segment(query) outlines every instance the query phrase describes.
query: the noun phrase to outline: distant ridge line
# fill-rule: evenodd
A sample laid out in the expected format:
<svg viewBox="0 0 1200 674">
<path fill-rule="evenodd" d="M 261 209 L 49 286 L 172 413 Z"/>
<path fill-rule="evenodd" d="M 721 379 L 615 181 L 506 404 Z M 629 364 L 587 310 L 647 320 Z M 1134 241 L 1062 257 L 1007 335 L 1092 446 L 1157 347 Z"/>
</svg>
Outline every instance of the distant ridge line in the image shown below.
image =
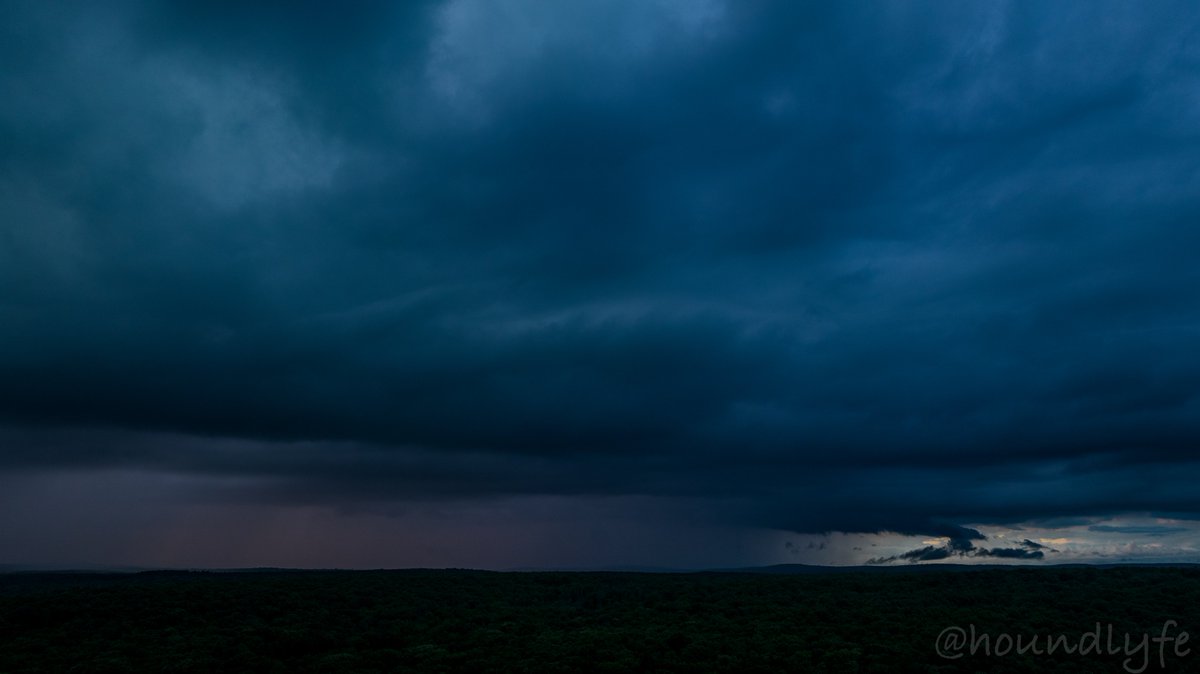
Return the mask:
<svg viewBox="0 0 1200 674">
<path fill-rule="evenodd" d="M 347 573 L 510 573 L 611 574 L 618 573 L 641 574 L 691 574 L 808 575 L 864 573 L 868 574 L 951 573 L 1003 570 L 1055 570 L 1084 569 L 1160 568 L 1200 569 L 1199 562 L 1106 562 L 1102 563 L 1069 563 L 1047 564 L 1042 563 L 1006 564 L 911 563 L 891 565 L 827 565 L 781 564 L 764 566 L 697 569 L 627 566 L 621 567 L 585 567 L 563 568 L 523 567 L 498 570 L 461 567 L 412 567 L 349 569 L 345 568 L 307 568 L 269 567 L 215 568 L 67 567 L 58 568 L 36 565 L 0 565 L 0 576 L 25 575 L 97 575 L 162 576 L 196 574 Z"/>
</svg>

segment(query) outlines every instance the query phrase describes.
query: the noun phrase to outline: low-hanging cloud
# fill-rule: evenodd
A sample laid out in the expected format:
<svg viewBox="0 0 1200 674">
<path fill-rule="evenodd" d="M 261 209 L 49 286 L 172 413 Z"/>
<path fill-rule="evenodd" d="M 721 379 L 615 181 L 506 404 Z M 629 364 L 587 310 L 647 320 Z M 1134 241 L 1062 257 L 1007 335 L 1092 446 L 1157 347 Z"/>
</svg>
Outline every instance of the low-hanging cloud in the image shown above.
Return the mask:
<svg viewBox="0 0 1200 674">
<path fill-rule="evenodd" d="M 945 560 L 955 558 L 988 558 L 1014 560 L 1043 560 L 1047 552 L 1054 553 L 1058 551 L 1026 538 L 1016 547 L 985 547 L 974 544 L 976 540 L 987 540 L 982 534 L 977 534 L 969 537 L 964 536 L 952 537 L 943 545 L 929 545 L 895 555 L 872 558 L 866 562 L 871 565 L 882 565 L 900 561 L 914 563 Z"/>
</svg>

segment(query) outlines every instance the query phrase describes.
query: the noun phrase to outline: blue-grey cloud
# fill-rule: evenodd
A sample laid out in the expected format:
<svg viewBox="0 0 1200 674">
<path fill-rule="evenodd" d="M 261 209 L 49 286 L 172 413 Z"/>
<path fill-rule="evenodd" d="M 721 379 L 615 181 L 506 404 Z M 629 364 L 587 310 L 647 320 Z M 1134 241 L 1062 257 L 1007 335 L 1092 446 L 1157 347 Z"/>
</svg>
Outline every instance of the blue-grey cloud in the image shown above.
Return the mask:
<svg viewBox="0 0 1200 674">
<path fill-rule="evenodd" d="M 1125 534 L 1137 536 L 1165 536 L 1191 531 L 1185 527 L 1145 525 L 1121 526 L 1115 525 L 1093 525 L 1088 528 L 1089 531 L 1101 533 L 1106 533 Z"/>
<path fill-rule="evenodd" d="M 578 7 L 456 0 L 331 8 L 319 3 L 8 3 L 0 43 L 0 419 L 5 425 L 0 467 L 8 471 L 119 467 L 245 477 L 243 497 L 324 503 L 527 494 L 631 494 L 710 500 L 713 519 L 803 531 L 880 531 L 943 535 L 946 525 L 1102 516 L 1125 511 L 1200 514 L 1194 446 L 1200 437 L 1200 360 L 1196 359 L 1200 142 L 1193 5 L 884 3 L 874 6 L 703 2 L 580 3 Z"/>
</svg>

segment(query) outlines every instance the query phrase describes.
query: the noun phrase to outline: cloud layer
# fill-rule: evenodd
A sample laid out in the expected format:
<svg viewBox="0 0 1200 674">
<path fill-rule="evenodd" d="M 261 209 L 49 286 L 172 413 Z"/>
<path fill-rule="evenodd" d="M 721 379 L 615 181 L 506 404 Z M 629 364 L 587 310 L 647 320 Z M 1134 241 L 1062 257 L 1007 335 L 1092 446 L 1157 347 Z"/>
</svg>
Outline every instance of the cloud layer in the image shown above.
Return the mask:
<svg viewBox="0 0 1200 674">
<path fill-rule="evenodd" d="M 712 522 L 798 531 L 883 531 L 942 536 L 946 526 L 1145 511 L 1192 519 L 1198 512 L 1200 277 L 1200 107 L 1195 6 L 1115 3 L 883 3 L 870 6 L 666 1 L 559 5 L 458 0 L 329 8 L 320 3 L 8 4 L 0 36 L 0 342 L 0 471 L 136 469 L 235 480 L 237 498 L 310 505 L 538 496 L 635 496 L 702 501 Z M 1042 556 L 1042 550 L 1018 546 L 973 554 Z"/>
</svg>

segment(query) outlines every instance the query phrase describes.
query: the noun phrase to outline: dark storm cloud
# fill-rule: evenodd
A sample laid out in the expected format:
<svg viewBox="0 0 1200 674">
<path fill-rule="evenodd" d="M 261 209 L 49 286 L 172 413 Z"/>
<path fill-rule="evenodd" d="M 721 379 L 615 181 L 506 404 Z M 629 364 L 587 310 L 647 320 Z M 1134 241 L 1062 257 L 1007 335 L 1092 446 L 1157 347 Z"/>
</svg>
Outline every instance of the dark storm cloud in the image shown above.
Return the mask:
<svg viewBox="0 0 1200 674">
<path fill-rule="evenodd" d="M 892 556 L 873 558 L 868 560 L 866 564 L 877 565 L 903 561 L 914 563 L 949 559 L 953 557 L 970 558 L 988 558 L 1034 560 L 1044 559 L 1046 552 L 1056 553 L 1057 551 L 1027 539 L 1023 540 L 1018 547 L 1005 548 L 997 547 L 988 548 L 975 545 L 974 540 L 987 540 L 984 536 L 975 532 L 975 536 L 967 537 L 951 537 L 946 544 L 938 546 L 929 545 Z"/>
<path fill-rule="evenodd" d="M 8 471 L 117 466 L 246 477 L 258 498 L 329 502 L 518 494 L 629 494 L 712 499 L 714 517 L 800 531 L 894 531 L 951 538 L 944 554 L 1041 557 L 1038 548 L 980 549 L 955 524 L 1075 518 L 1129 511 L 1197 514 L 1200 360 L 1196 359 L 1200 184 L 1195 6 L 1078 3 L 813 5 L 691 2 L 533 4 L 457 1 L 328 7 L 321 3 L 9 4 L 0 39 L 0 416 L 6 425 L 0 463 Z"/>
<path fill-rule="evenodd" d="M 1012 559 L 1039 560 L 1045 558 L 1045 553 L 1040 550 L 1030 550 L 1019 548 L 993 548 L 989 549 L 980 549 L 974 552 L 972 556 L 979 557 L 990 557 L 1004 559 Z"/>
<path fill-rule="evenodd" d="M 928 546 L 910 551 L 897 555 L 884 558 L 875 558 L 868 560 L 867 564 L 884 564 L 896 561 L 907 561 L 912 562 L 935 561 L 946 559 L 955 553 L 948 547 L 944 547 Z"/>
</svg>

